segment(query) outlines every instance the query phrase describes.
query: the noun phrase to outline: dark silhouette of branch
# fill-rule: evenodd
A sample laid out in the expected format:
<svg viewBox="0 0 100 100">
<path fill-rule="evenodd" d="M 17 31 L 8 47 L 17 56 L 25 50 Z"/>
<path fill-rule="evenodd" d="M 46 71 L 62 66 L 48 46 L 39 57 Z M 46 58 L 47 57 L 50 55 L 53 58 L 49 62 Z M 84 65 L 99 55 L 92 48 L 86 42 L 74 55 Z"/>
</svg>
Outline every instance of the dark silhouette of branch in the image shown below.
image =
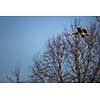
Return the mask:
<svg viewBox="0 0 100 100">
<path fill-rule="evenodd" d="M 21 69 L 19 65 L 17 64 L 14 70 L 13 71 L 12 69 L 10 74 L 12 75 L 7 75 L 7 79 L 11 82 L 21 83 L 22 82 L 21 79 L 20 73 L 21 75 Z"/>
<path fill-rule="evenodd" d="M 100 17 L 98 16 L 96 16 L 97 21 L 100 22 Z"/>
</svg>

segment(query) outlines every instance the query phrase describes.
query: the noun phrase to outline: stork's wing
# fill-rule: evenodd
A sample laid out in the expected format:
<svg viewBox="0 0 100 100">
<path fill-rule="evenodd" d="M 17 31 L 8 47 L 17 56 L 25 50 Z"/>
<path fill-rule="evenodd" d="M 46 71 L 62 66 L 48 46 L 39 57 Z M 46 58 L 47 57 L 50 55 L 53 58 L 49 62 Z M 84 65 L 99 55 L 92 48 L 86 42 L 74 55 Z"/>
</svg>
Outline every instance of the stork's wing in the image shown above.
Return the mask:
<svg viewBox="0 0 100 100">
<path fill-rule="evenodd" d="M 87 30 L 85 29 L 81 30 L 85 33 L 87 33 Z"/>
<path fill-rule="evenodd" d="M 80 33 L 82 33 L 82 29 L 79 27 L 77 27 L 77 31 Z"/>
</svg>

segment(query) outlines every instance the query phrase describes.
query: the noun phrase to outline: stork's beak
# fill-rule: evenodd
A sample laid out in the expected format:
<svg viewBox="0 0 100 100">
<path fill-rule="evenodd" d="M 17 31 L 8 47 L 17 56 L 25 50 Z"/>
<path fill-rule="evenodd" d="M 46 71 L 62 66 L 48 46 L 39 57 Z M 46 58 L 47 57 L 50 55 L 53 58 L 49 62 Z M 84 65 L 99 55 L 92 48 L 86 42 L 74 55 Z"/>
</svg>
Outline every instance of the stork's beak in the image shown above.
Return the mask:
<svg viewBox="0 0 100 100">
<path fill-rule="evenodd" d="M 92 35 L 89 33 L 87 33 L 87 36 Z"/>
</svg>

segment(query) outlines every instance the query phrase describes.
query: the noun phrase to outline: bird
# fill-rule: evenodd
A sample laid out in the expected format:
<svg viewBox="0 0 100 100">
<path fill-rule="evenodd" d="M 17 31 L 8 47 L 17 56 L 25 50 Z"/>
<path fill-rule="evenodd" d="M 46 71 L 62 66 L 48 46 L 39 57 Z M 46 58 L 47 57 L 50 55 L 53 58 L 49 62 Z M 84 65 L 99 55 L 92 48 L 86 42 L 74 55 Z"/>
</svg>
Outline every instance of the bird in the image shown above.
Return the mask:
<svg viewBox="0 0 100 100">
<path fill-rule="evenodd" d="M 80 27 L 75 27 L 77 28 L 77 32 L 72 33 L 72 35 L 84 37 L 89 35 L 89 34 L 86 29 L 83 28 L 83 29 Z"/>
</svg>

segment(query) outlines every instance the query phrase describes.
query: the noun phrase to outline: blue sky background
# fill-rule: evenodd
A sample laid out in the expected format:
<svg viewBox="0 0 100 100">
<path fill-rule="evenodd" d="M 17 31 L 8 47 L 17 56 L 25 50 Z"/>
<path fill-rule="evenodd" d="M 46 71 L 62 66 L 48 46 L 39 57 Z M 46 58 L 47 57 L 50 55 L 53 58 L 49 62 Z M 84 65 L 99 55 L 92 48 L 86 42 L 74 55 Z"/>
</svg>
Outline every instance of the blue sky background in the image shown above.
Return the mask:
<svg viewBox="0 0 100 100">
<path fill-rule="evenodd" d="M 43 17 L 39 16 L 40 17 L 33 16 L 35 17 L 6 17 L 0 16 L 0 82 L 7 82 L 6 76 L 9 72 L 12 69 L 17 65 L 15 64 L 20 64 L 23 70 L 23 75 L 27 75 L 28 74 L 27 71 L 29 70 L 29 66 L 32 65 L 32 58 L 34 54 L 36 54 L 40 53 L 44 50 L 46 43 L 48 39 L 53 37 L 54 35 L 59 34 L 64 31 L 64 28 L 68 27 L 73 23 L 75 18 L 81 19 L 80 20 L 83 26 L 89 25 L 91 23 L 96 22 L 96 21 L 95 17 L 69 17 L 63 16 L 45 17 L 47 16 Z"/>
</svg>

